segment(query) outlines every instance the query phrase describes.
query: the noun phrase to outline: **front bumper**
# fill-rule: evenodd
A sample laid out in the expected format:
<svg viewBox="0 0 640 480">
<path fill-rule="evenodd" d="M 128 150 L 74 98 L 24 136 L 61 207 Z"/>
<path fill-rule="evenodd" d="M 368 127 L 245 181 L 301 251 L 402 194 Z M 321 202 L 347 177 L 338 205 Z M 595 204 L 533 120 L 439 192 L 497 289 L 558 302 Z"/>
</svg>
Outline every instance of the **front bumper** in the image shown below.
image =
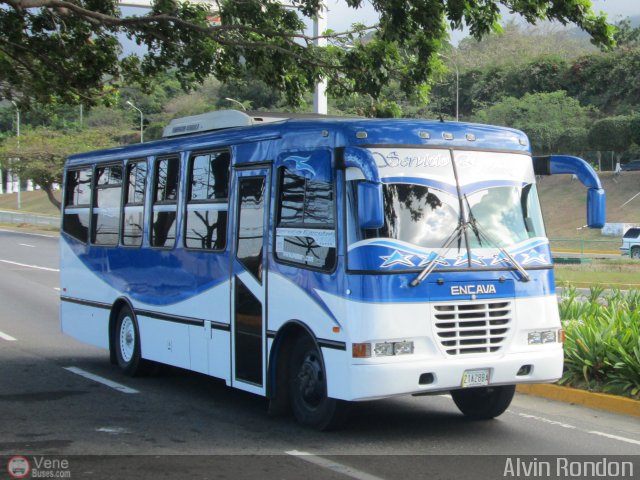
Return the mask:
<svg viewBox="0 0 640 480">
<path fill-rule="evenodd" d="M 349 371 L 350 382 L 348 391 L 337 397 L 347 400 L 367 400 L 399 395 L 447 391 L 460 388 L 464 371 L 475 369 L 490 369 L 490 385 L 500 385 L 524 383 L 548 383 L 556 381 L 561 377 L 563 368 L 563 351 L 561 343 L 550 348 L 533 352 L 517 353 L 476 357 L 448 358 L 436 361 L 431 360 L 372 364 L 355 364 L 350 366 Z M 517 375 L 521 367 L 530 365 L 530 372 L 525 375 Z M 420 384 L 420 378 L 429 380 L 430 376 L 424 374 L 431 374 L 433 381 L 427 384 Z"/>
</svg>

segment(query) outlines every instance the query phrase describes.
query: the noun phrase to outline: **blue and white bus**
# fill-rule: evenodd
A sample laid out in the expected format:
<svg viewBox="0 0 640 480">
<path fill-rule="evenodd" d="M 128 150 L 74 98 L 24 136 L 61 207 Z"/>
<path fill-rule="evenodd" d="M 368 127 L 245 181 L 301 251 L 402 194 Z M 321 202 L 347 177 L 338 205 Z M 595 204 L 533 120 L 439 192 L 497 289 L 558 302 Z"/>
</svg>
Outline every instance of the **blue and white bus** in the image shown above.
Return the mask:
<svg viewBox="0 0 640 480">
<path fill-rule="evenodd" d="M 238 111 L 222 111 L 171 121 L 162 140 L 72 156 L 66 161 L 61 247 L 61 325 L 64 332 L 84 342 L 109 349 L 112 362 L 129 375 L 138 374 L 152 361 L 223 378 L 229 386 L 268 397 L 274 414 L 292 410 L 297 421 L 323 430 L 338 425 L 349 403 L 399 395 L 450 392 L 460 411 L 471 418 L 494 418 L 509 406 L 517 383 L 553 382 L 561 376 L 563 365 L 562 331 L 558 313 L 551 256 L 536 189 L 536 175 L 573 173 L 588 187 L 587 222 L 592 228 L 604 224 L 604 192 L 595 171 L 581 159 L 566 156 L 532 157 L 527 136 L 516 130 L 473 124 L 410 120 L 316 119 L 255 118 Z"/>
</svg>

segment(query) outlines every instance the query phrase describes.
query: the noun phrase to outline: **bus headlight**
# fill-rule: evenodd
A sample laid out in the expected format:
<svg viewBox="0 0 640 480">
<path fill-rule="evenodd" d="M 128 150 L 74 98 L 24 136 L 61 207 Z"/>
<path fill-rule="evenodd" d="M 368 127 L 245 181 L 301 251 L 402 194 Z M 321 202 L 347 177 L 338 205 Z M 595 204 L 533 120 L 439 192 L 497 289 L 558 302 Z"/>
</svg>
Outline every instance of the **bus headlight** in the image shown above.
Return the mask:
<svg viewBox="0 0 640 480">
<path fill-rule="evenodd" d="M 556 343 L 558 340 L 557 334 L 557 330 L 553 329 L 553 330 L 534 331 L 528 333 L 528 345 L 538 345 L 552 343 Z"/>
<path fill-rule="evenodd" d="M 394 355 L 401 355 L 412 354 L 414 351 L 414 343 L 411 341 L 405 341 L 401 342 L 397 342 L 393 344 L 394 350 Z"/>
<path fill-rule="evenodd" d="M 389 342 L 383 343 L 376 343 L 373 350 L 375 356 L 390 356 L 394 355 L 394 344 Z"/>
<path fill-rule="evenodd" d="M 380 342 L 372 344 L 366 343 L 356 343 L 352 344 L 352 358 L 362 358 L 392 356 L 406 355 L 414 353 L 414 341 L 401 341 L 399 342 Z"/>
</svg>

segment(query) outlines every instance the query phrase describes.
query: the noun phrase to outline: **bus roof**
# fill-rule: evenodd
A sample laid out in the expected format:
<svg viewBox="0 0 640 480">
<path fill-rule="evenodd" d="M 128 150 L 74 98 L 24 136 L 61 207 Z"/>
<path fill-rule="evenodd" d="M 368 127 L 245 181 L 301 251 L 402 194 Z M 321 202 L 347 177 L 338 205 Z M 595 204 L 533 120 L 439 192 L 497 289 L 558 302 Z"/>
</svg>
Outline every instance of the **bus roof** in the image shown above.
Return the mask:
<svg viewBox="0 0 640 480">
<path fill-rule="evenodd" d="M 491 150 L 530 153 L 530 147 L 526 134 L 511 128 L 465 123 L 410 119 L 297 118 L 274 121 L 268 123 L 228 128 L 200 133 L 73 155 L 68 158 L 67 165 L 71 167 L 99 161 L 108 161 L 164 155 L 176 152 L 202 150 L 277 139 L 279 150 L 381 145 Z"/>
</svg>

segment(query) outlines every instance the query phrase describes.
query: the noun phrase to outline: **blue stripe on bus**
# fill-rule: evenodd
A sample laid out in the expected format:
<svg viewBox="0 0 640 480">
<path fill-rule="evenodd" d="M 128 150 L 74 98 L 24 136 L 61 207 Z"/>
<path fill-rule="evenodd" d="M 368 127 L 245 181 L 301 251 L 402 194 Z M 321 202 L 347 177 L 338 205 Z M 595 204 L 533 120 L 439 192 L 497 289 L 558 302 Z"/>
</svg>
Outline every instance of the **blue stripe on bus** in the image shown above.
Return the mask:
<svg viewBox="0 0 640 480">
<path fill-rule="evenodd" d="M 340 265 L 334 274 L 329 274 L 291 267 L 271 261 L 272 271 L 277 272 L 299 287 L 331 317 L 335 318 L 335 312 L 331 312 L 317 292 L 326 292 L 351 301 L 386 303 L 410 303 L 470 299 L 469 295 L 451 294 L 451 286 L 495 285 L 495 293 L 480 293 L 474 298 L 529 297 L 553 295 L 555 291 L 553 270 L 549 267 L 528 270 L 531 279 L 528 283 L 520 281 L 519 274 L 513 270 L 465 270 L 449 272 L 433 271 L 424 283 L 416 287 L 409 285 L 419 272 L 384 274 L 373 272 L 341 273 L 342 269 Z M 73 240 L 66 239 L 87 268 L 112 287 L 126 296 L 149 305 L 164 306 L 187 300 L 229 280 L 229 253 L 211 254 L 177 249 L 169 251 L 150 249 L 137 249 L 89 247 Z M 152 266 L 154 275 L 148 274 Z"/>
</svg>

